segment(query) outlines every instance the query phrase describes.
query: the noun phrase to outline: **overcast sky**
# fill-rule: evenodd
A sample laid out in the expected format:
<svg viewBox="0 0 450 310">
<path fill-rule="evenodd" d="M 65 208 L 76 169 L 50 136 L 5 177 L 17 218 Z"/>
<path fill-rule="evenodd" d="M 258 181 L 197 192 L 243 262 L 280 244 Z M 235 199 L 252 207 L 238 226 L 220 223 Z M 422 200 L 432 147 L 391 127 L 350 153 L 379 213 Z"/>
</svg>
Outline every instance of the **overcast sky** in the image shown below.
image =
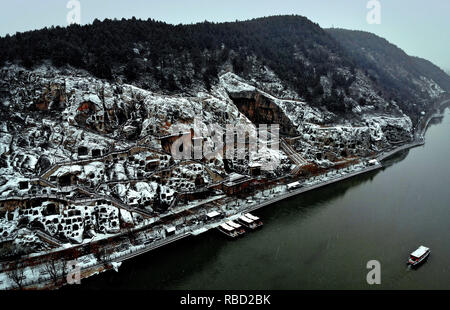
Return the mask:
<svg viewBox="0 0 450 310">
<path fill-rule="evenodd" d="M 366 7 L 369 0 L 223 0 L 219 1 L 213 0 L 79 0 L 81 7 L 81 24 L 91 23 L 95 19 L 133 17 L 144 19 L 151 18 L 171 23 L 192 23 L 206 20 L 219 22 L 224 21 L 244 20 L 250 18 L 282 14 L 297 14 L 305 16 L 323 27 L 336 27 L 369 31 L 385 38 L 405 50 L 408 54 L 423 57 L 446 69 L 450 69 L 450 0 L 378 0 L 381 5 L 381 24 L 368 24 L 366 18 L 369 11 Z M 54 25 L 67 26 L 67 15 L 70 10 L 65 7 L 70 0 L 0 0 L 1 5 L 0 16 L 0 36 Z"/>
</svg>

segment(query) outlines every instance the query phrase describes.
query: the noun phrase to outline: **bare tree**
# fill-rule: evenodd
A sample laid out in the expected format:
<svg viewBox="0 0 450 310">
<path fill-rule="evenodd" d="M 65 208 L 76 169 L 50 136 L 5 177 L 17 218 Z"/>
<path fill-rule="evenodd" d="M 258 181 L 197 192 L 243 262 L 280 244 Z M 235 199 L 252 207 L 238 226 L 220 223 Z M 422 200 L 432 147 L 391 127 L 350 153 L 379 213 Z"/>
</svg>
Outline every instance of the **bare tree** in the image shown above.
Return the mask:
<svg viewBox="0 0 450 310">
<path fill-rule="evenodd" d="M 109 255 L 106 249 L 104 248 L 99 248 L 94 254 L 97 260 L 103 264 L 105 268 L 107 267 L 109 259 Z"/>
<path fill-rule="evenodd" d="M 14 262 L 10 264 L 10 269 L 6 273 L 9 279 L 13 281 L 20 290 L 24 289 L 23 288 L 24 274 L 24 267 L 19 264 L 18 262 Z"/>
<path fill-rule="evenodd" d="M 67 261 L 63 259 L 62 259 L 58 261 L 54 259 L 51 259 L 45 263 L 44 267 L 47 272 L 50 276 L 55 286 L 59 283 L 58 282 L 61 278 L 63 279 L 66 274 L 67 270 Z"/>
</svg>

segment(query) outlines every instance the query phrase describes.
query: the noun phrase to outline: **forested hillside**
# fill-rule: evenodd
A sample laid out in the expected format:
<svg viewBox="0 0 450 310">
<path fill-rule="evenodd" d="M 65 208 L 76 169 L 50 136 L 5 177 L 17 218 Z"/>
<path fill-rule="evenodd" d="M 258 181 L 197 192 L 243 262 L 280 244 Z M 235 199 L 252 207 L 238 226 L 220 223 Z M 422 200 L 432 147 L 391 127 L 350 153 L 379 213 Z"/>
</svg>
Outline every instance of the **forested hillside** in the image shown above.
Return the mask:
<svg viewBox="0 0 450 310">
<path fill-rule="evenodd" d="M 412 101 L 428 100 L 431 93 L 435 92 L 438 93 L 440 88 L 445 91 L 450 91 L 450 77 L 441 69 L 425 59 L 409 56 L 401 49 L 382 38 L 368 32 L 339 29 L 328 29 L 327 31 L 344 47 L 351 58 L 359 67 L 363 68 L 381 84 L 392 93 L 396 93 L 400 97 Z M 420 81 L 429 81 L 429 89 L 424 89 Z M 435 83 L 439 85 L 432 85 Z"/>
<path fill-rule="evenodd" d="M 293 94 L 315 106 L 322 106 L 335 113 L 346 114 L 357 105 L 378 102 L 394 102 L 412 117 L 424 109 L 424 102 L 444 91 L 450 90 L 450 77 L 428 61 L 406 55 L 403 51 L 385 40 L 369 33 L 336 29 L 324 30 L 303 16 L 274 16 L 238 22 L 216 23 L 205 22 L 189 25 L 173 25 L 153 20 L 95 20 L 92 25 L 73 25 L 67 28 L 55 27 L 8 36 L 0 39 L 0 64 L 16 63 L 30 69 L 48 60 L 56 67 L 70 66 L 88 71 L 96 77 L 115 82 L 126 82 L 148 90 L 172 93 L 189 92 L 193 89 L 203 88 L 207 90 L 217 83 L 220 72 L 231 72 L 257 83 L 267 78 L 266 70 L 273 72 L 282 85 L 276 95 Z"/>
<path fill-rule="evenodd" d="M 132 81 L 143 75 L 150 75 L 162 89 L 174 90 L 178 87 L 187 86 L 195 80 L 203 80 L 208 83 L 217 78 L 218 67 L 229 60 L 235 72 L 244 75 L 250 70 L 247 56 L 254 56 L 263 63 L 271 67 L 281 79 L 290 83 L 297 91 L 304 92 L 308 86 L 316 86 L 320 75 L 325 74 L 337 65 L 351 65 L 342 55 L 341 47 L 322 29 L 305 18 L 298 16 L 281 16 L 253 20 L 244 22 L 216 24 L 207 22 L 193 25 L 180 25 L 176 26 L 152 20 L 143 21 L 134 19 L 117 21 L 107 20 L 103 22 L 96 20 L 92 25 L 84 26 L 73 25 L 67 28 L 58 27 L 19 34 L 0 39 L 0 61 L 18 61 L 28 68 L 49 58 L 56 67 L 69 64 L 75 67 L 87 69 L 97 77 L 109 79 L 121 75 L 125 76 L 128 81 Z M 178 79 L 172 75 L 187 77 Z"/>
</svg>

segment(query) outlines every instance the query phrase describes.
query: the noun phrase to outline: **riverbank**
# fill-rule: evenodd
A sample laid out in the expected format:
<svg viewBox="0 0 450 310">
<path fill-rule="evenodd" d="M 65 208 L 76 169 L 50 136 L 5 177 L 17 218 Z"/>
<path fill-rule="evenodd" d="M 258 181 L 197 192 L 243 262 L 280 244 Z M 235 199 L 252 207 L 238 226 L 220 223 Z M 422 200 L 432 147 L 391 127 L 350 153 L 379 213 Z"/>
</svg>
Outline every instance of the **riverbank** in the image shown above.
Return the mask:
<svg viewBox="0 0 450 310">
<path fill-rule="evenodd" d="M 116 256 L 108 264 L 100 263 L 94 264 L 87 266 L 82 270 L 83 278 L 87 277 L 106 270 L 111 269 L 111 263 L 119 263 L 163 246 L 190 236 L 195 236 L 207 231 L 215 228 L 222 222 L 234 219 L 243 213 L 253 211 L 303 193 L 317 189 L 328 185 L 382 168 L 382 164 L 379 163 L 375 165 L 362 168 L 357 171 L 353 171 L 332 177 L 324 177 L 323 180 L 319 180 L 316 184 L 309 184 L 300 189 L 289 192 L 282 193 L 271 199 L 262 199 L 251 204 L 246 205 L 237 213 L 220 220 L 216 222 L 205 225 L 200 228 L 190 230 L 186 229 L 173 236 L 157 241 L 150 243 L 149 245 L 137 246 L 131 251 L 120 256 Z M 397 153 L 406 149 L 424 144 L 423 140 L 404 145 L 383 153 L 376 157 L 380 161 Z M 48 281 L 26 287 L 35 289 L 40 288 L 48 288 L 52 285 Z M 105 265 L 109 266 L 107 269 Z"/>
<path fill-rule="evenodd" d="M 385 168 L 364 174 L 287 199 L 252 213 L 264 220 L 264 228 L 256 232 L 251 232 L 236 242 L 230 242 L 220 236 L 218 232 L 209 233 L 198 238 L 192 238 L 145 255 L 123 265 L 120 273 L 108 273 L 86 280 L 79 288 L 88 289 L 113 287 L 135 289 L 242 289 L 272 290 L 335 289 L 355 290 L 364 289 L 449 289 L 449 270 L 447 266 L 450 253 L 450 244 L 445 238 L 448 227 L 450 194 L 447 189 L 450 176 L 447 169 L 450 146 L 447 142 L 450 125 L 450 110 L 446 110 L 444 117 L 430 122 L 425 145 L 397 153 L 382 163 Z M 428 262 L 416 270 L 407 269 L 405 262 L 411 252 L 420 245 L 430 247 L 433 252 Z M 381 265 L 381 285 L 367 285 L 366 278 L 368 271 L 366 265 L 369 260 L 378 260 Z M 158 272 L 148 266 L 158 265 Z M 178 254 L 182 259 L 170 258 Z"/>
</svg>

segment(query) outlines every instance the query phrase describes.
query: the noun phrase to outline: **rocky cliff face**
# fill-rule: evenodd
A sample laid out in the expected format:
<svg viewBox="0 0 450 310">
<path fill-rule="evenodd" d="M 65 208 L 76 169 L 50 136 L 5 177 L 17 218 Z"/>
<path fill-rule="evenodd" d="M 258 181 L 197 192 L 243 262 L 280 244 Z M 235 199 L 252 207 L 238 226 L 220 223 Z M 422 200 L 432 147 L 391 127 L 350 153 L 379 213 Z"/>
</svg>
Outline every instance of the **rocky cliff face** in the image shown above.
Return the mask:
<svg viewBox="0 0 450 310">
<path fill-rule="evenodd" d="M 10 87 L 2 93 L 1 146 L 3 183 L 13 177 L 33 177 L 38 172 L 57 162 L 78 159 L 86 153 L 80 149 L 87 148 L 86 155 L 90 155 L 93 149 L 111 150 L 129 147 L 141 139 L 148 137 L 151 145 L 158 145 L 156 138 L 170 133 L 174 124 L 192 128 L 195 118 L 200 118 L 205 125 L 218 124 L 224 128 L 229 124 L 279 124 L 282 134 L 302 137 L 313 126 L 335 127 L 341 124 L 351 128 L 368 128 L 373 143 L 365 146 L 379 149 L 412 138 L 411 120 L 395 107 L 389 119 L 370 106 L 370 98 L 363 108 L 355 106 L 357 117 L 344 119 L 326 110 L 311 105 L 300 99 L 282 99 L 270 94 L 264 84 L 248 81 L 230 72 L 221 75 L 218 83 L 210 92 L 198 91 L 194 96 L 181 93 L 177 95 L 164 95 L 144 90 L 128 84 L 112 83 L 94 78 L 86 72 L 74 70 L 58 70 L 50 66 L 44 66 L 32 71 L 15 66 L 9 66 L 1 69 L 0 78 Z M 3 195 L 9 194 L 4 188 Z M 309 139 L 305 139 L 304 143 L 309 143 Z"/>
</svg>

